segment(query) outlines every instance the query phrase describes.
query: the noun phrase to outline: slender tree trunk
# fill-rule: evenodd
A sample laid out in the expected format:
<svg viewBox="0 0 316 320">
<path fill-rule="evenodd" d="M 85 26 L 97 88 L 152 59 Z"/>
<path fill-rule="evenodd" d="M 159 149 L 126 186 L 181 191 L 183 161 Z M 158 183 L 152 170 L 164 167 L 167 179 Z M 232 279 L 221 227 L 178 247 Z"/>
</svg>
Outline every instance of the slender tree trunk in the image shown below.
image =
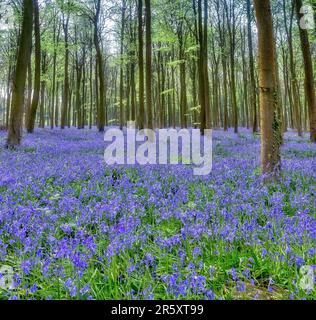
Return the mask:
<svg viewBox="0 0 316 320">
<path fill-rule="evenodd" d="M 76 101 L 77 119 L 77 127 L 78 129 L 82 129 L 82 108 L 81 103 L 82 105 L 81 96 L 81 88 L 82 74 L 82 70 L 83 66 L 82 61 L 78 61 L 78 57 L 77 55 L 76 62 L 76 93 L 75 97 Z"/>
<path fill-rule="evenodd" d="M 45 88 L 46 90 L 45 81 L 41 81 L 40 88 L 40 111 L 39 124 L 40 128 L 44 128 L 45 126 Z M 42 74 L 45 75 L 46 71 L 46 54 L 44 51 L 42 54 Z"/>
<path fill-rule="evenodd" d="M 64 79 L 63 98 L 61 114 L 61 129 L 64 129 L 66 125 L 68 109 L 69 99 L 69 53 L 68 36 L 69 38 L 68 31 L 69 18 L 69 14 L 67 11 L 67 15 L 66 19 L 64 16 L 63 21 L 64 38 L 65 46 L 65 52 L 64 73 Z"/>
<path fill-rule="evenodd" d="M 26 95 L 27 99 L 25 104 L 24 102 L 23 113 L 23 115 L 24 123 L 22 123 L 22 128 L 25 122 L 27 122 L 27 118 L 26 120 L 28 110 L 31 108 L 32 98 L 32 60 L 31 62 L 32 56 L 32 51 L 31 50 L 30 58 L 27 68 L 27 91 Z M 30 49 L 32 50 L 34 48 Z"/>
<path fill-rule="evenodd" d="M 181 61 L 180 68 L 180 120 L 181 128 L 186 128 L 187 126 L 187 98 L 186 71 L 185 50 L 184 46 L 183 31 L 182 26 L 178 33 L 179 47 L 179 60 Z"/>
<path fill-rule="evenodd" d="M 6 120 L 5 125 L 7 130 L 8 129 L 9 123 L 10 108 L 11 104 L 11 90 L 12 92 L 11 78 L 12 68 L 11 63 L 9 66 L 7 82 L 6 102 Z"/>
<path fill-rule="evenodd" d="M 144 44 L 143 35 L 143 2 L 142 0 L 138 0 L 138 44 L 139 48 L 138 53 L 139 75 L 139 104 L 138 125 L 139 129 L 144 129 L 145 125 L 145 121 L 144 117 L 145 115 L 145 111 L 144 84 L 144 63 L 143 48 Z"/>
<path fill-rule="evenodd" d="M 123 99 L 124 99 L 123 95 L 124 85 L 124 78 L 123 62 L 124 46 L 125 26 L 125 22 L 126 4 L 126 0 L 122 0 L 122 4 L 121 29 L 121 40 L 120 38 L 121 43 L 120 52 L 121 56 L 120 65 L 120 129 L 122 130 L 124 123 L 124 104 Z"/>
<path fill-rule="evenodd" d="M 92 117 L 93 111 L 93 100 L 94 102 L 93 95 L 93 91 L 94 93 L 93 86 L 93 57 L 92 44 L 91 42 L 90 48 L 91 52 L 90 50 L 90 101 L 89 118 L 89 129 L 92 129 L 93 121 L 93 115 Z M 92 43 L 92 40 L 91 41 Z"/>
<path fill-rule="evenodd" d="M 210 100 L 209 89 L 210 85 L 209 84 L 208 60 L 208 1 L 204 0 L 204 30 L 203 35 L 204 39 L 203 52 L 203 57 L 204 55 L 203 62 L 204 82 L 205 90 L 204 88 L 205 94 L 205 113 L 206 129 L 211 129 L 212 125 L 211 112 Z"/>
<path fill-rule="evenodd" d="M 99 132 L 103 132 L 104 130 L 105 125 L 106 121 L 105 100 L 105 85 L 104 72 L 103 59 L 99 38 L 99 28 L 98 26 L 101 9 L 101 0 L 97 0 L 97 6 L 96 13 L 94 21 L 94 43 L 96 51 L 96 62 L 98 67 L 99 87 L 99 101 L 97 109 L 98 119 L 97 124 Z"/>
<path fill-rule="evenodd" d="M 286 4 L 285 0 L 283 0 L 283 8 L 285 28 L 287 38 L 289 47 L 290 68 L 291 80 L 291 88 L 294 116 L 295 126 L 297 130 L 300 137 L 303 135 L 302 130 L 300 118 L 300 104 L 299 89 L 296 72 L 295 67 L 294 57 L 293 40 L 292 33 L 293 25 L 294 3 L 293 5 L 289 24 L 290 22 L 289 28 L 287 24 L 286 8 Z"/>
<path fill-rule="evenodd" d="M 204 130 L 210 128 L 211 126 L 210 112 L 209 91 L 208 65 L 207 42 L 207 1 L 204 1 L 204 29 L 203 26 L 202 0 L 198 0 L 198 39 L 200 47 L 199 54 L 199 59 L 198 63 L 199 69 L 199 97 L 201 109 L 200 117 L 201 129 L 201 133 L 204 134 Z"/>
<path fill-rule="evenodd" d="M 33 0 L 34 6 L 34 19 L 35 41 L 35 62 L 34 81 L 34 85 L 33 96 L 30 108 L 27 112 L 27 116 L 26 127 L 28 133 L 33 133 L 34 131 L 36 114 L 38 106 L 40 93 L 41 81 L 41 37 L 40 32 L 39 11 L 38 0 Z"/>
<path fill-rule="evenodd" d="M 257 105 L 256 101 L 257 101 L 256 93 L 257 91 L 255 77 L 254 61 L 253 48 L 252 30 L 251 21 L 252 21 L 251 16 L 251 0 L 247 0 L 247 16 L 248 38 L 248 44 L 249 56 L 250 78 L 250 88 L 251 86 L 250 95 L 250 105 L 253 111 L 253 133 L 257 133 L 258 131 L 258 124 L 257 109 Z"/>
<path fill-rule="evenodd" d="M 308 105 L 310 124 L 310 136 L 311 142 L 316 143 L 316 106 L 315 87 L 313 73 L 313 65 L 311 57 L 311 52 L 308 34 L 307 30 L 300 27 L 300 22 L 301 18 L 300 9 L 302 6 L 302 0 L 294 0 L 299 28 L 299 31 L 301 43 L 301 48 L 303 56 L 304 63 L 305 77 L 305 94 Z"/>
<path fill-rule="evenodd" d="M 234 132 L 238 134 L 238 107 L 237 103 L 236 84 L 235 65 L 236 35 L 236 21 L 234 5 L 233 3 L 229 3 L 229 9 L 228 7 L 227 0 L 224 0 L 224 6 L 225 8 L 228 27 L 228 31 L 230 42 L 230 78 L 231 86 L 230 84 L 231 94 L 232 106 L 233 116 Z"/>
<path fill-rule="evenodd" d="M 153 129 L 153 124 L 152 101 L 152 36 L 151 31 L 152 33 L 151 26 L 151 0 L 145 0 L 145 12 L 146 20 L 145 18 L 146 26 L 146 101 L 147 121 L 147 125 L 148 129 Z"/>
</svg>

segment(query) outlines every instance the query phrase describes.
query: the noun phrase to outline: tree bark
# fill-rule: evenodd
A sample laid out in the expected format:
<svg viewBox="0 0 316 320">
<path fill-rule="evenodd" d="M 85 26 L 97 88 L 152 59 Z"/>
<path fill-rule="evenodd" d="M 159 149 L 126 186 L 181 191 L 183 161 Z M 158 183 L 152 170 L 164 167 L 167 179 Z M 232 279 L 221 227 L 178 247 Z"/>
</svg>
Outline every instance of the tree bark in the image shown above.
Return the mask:
<svg viewBox="0 0 316 320">
<path fill-rule="evenodd" d="M 19 43 L 18 55 L 17 60 L 14 80 L 13 81 L 12 104 L 8 135 L 6 145 L 6 147 L 12 149 L 19 145 L 20 145 L 22 136 L 22 119 L 24 99 L 24 94 L 26 79 L 27 67 L 31 54 L 32 41 L 33 19 L 33 0 L 23 0 L 23 19 L 21 33 Z"/>
<path fill-rule="evenodd" d="M 123 59 L 124 49 L 125 26 L 125 22 L 126 4 L 126 0 L 122 0 L 122 7 L 121 26 L 121 37 L 120 42 L 121 40 L 120 49 L 120 55 L 121 53 L 120 62 L 120 129 L 122 130 L 124 123 L 124 104 L 123 99 L 124 99 L 123 95 L 124 85 L 123 81 L 124 81 Z"/>
<path fill-rule="evenodd" d="M 145 118 L 144 120 L 145 112 L 144 91 L 144 61 L 143 48 L 144 44 L 143 35 L 143 2 L 142 0 L 138 0 L 138 54 L 139 76 L 139 104 L 138 125 L 139 129 L 144 129 L 145 123 Z"/>
<path fill-rule="evenodd" d="M 251 20 L 252 22 L 251 15 L 251 0 L 247 0 L 247 17 L 248 39 L 249 60 L 250 74 L 250 105 L 253 111 L 253 133 L 257 133 L 258 131 L 258 124 L 257 109 L 257 105 L 256 100 L 257 102 L 256 93 L 257 91 L 255 78 L 254 63 L 253 46 L 252 31 Z"/>
<path fill-rule="evenodd" d="M 152 36 L 151 31 L 152 33 L 151 26 L 151 0 L 145 0 L 146 34 L 146 100 L 147 122 L 147 128 L 149 129 L 153 129 L 153 124 L 152 103 Z"/>
<path fill-rule="evenodd" d="M 40 32 L 39 11 L 38 0 L 33 0 L 34 10 L 34 19 L 35 41 L 35 62 L 34 81 L 34 85 L 32 101 L 29 110 L 27 110 L 27 117 L 26 128 L 28 133 L 33 133 L 34 131 L 36 114 L 39 102 L 40 91 L 41 83 L 41 37 Z"/>
<path fill-rule="evenodd" d="M 69 38 L 68 32 L 69 18 L 69 14 L 67 11 L 67 15 L 66 19 L 64 16 L 63 21 L 64 38 L 65 46 L 65 52 L 64 73 L 64 82 L 63 95 L 63 99 L 61 115 L 61 129 L 64 129 L 66 125 L 68 111 L 69 97 L 69 51 L 68 36 Z"/>
<path fill-rule="evenodd" d="M 276 80 L 275 70 L 276 72 L 272 15 L 271 11 L 270 0 L 254 0 L 255 9 L 257 20 L 258 33 L 259 51 L 259 72 L 260 102 L 261 140 L 261 152 L 262 172 L 269 180 L 276 177 L 280 170 L 280 150 L 279 131 L 279 124 L 276 118 L 277 114 L 277 103 Z"/>
<path fill-rule="evenodd" d="M 300 10 L 302 6 L 302 0 L 294 0 L 296 11 L 300 37 L 301 43 L 301 48 L 303 56 L 304 63 L 305 77 L 305 94 L 308 105 L 310 124 L 310 136 L 311 142 L 316 143 L 316 106 L 315 87 L 313 73 L 313 65 L 311 57 L 311 52 L 308 34 L 307 30 L 300 27 L 300 23 L 301 17 Z"/>
<path fill-rule="evenodd" d="M 97 110 L 98 115 L 98 119 L 97 124 L 99 132 L 103 132 L 104 130 L 106 120 L 105 107 L 105 84 L 104 73 L 103 58 L 98 34 L 99 32 L 98 24 L 100 15 L 101 7 L 101 0 L 97 0 L 97 7 L 96 14 L 94 22 L 94 43 L 96 51 L 96 59 L 98 67 L 99 87 L 99 104 Z"/>
</svg>

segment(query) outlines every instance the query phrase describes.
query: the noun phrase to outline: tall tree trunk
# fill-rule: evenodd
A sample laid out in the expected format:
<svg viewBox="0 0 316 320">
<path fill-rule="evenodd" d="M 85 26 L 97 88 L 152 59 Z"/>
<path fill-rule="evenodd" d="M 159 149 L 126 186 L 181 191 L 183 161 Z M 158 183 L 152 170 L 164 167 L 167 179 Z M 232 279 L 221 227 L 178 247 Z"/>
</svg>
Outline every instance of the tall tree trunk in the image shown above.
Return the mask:
<svg viewBox="0 0 316 320">
<path fill-rule="evenodd" d="M 143 35 L 143 2 L 142 0 L 138 0 L 138 48 L 139 46 L 138 53 L 139 77 L 139 106 L 138 121 L 138 125 L 139 129 L 144 129 L 145 125 L 145 118 L 144 120 L 145 112 L 144 91 L 144 63 L 143 48 L 144 44 Z"/>
<path fill-rule="evenodd" d="M 257 20 L 258 33 L 259 51 L 259 69 L 260 103 L 261 139 L 261 151 L 262 173 L 270 178 L 276 177 L 280 169 L 280 147 L 278 122 L 276 118 L 277 116 L 277 103 L 276 80 L 275 70 L 276 72 L 272 15 L 271 11 L 270 0 L 254 0 L 255 9 Z"/>
<path fill-rule="evenodd" d="M 45 82 L 46 81 L 42 80 L 40 86 L 40 111 L 39 124 L 40 128 L 44 128 L 45 126 Z M 46 52 L 43 52 L 42 55 L 42 72 L 43 76 L 45 76 L 47 67 L 46 64 Z"/>
<path fill-rule="evenodd" d="M 227 0 L 225 0 L 224 3 L 228 27 L 228 31 L 230 42 L 230 77 L 231 87 L 230 85 L 232 104 L 234 132 L 238 134 L 238 111 L 237 98 L 236 87 L 235 62 L 236 39 L 236 21 L 234 4 L 231 1 L 229 4 L 229 9 L 228 7 Z"/>
<path fill-rule="evenodd" d="M 120 129 L 122 130 L 124 123 L 124 103 L 123 99 L 124 99 L 123 93 L 124 87 L 124 72 L 123 67 L 124 63 L 123 58 L 124 50 L 124 46 L 125 26 L 125 22 L 126 4 L 126 0 L 122 0 L 122 4 L 121 29 L 121 35 L 120 39 L 121 43 L 120 46 L 120 52 L 121 56 L 120 59 Z"/>
<path fill-rule="evenodd" d="M 6 145 L 7 148 L 14 148 L 20 144 L 22 136 L 22 119 L 24 99 L 24 93 L 26 80 L 27 66 L 31 55 L 33 20 L 33 0 L 23 0 L 23 19 L 18 52 L 15 75 L 13 82 L 12 103 L 8 135 Z"/>
<path fill-rule="evenodd" d="M 283 0 L 283 12 L 284 16 L 285 30 L 288 42 L 289 48 L 290 65 L 291 83 L 291 88 L 293 108 L 294 114 L 295 126 L 297 130 L 300 137 L 303 135 L 300 118 L 300 105 L 299 88 L 296 74 L 294 58 L 293 40 L 292 33 L 293 26 L 294 2 L 293 5 L 292 10 L 290 18 L 290 26 L 287 25 L 286 6 L 286 2 L 287 1 Z"/>
<path fill-rule="evenodd" d="M 81 91 L 82 71 L 83 65 L 82 61 L 78 61 L 78 55 L 76 58 L 76 93 L 75 97 L 76 101 L 77 121 L 77 127 L 78 129 L 82 129 L 82 110 Z"/>
<path fill-rule="evenodd" d="M 93 57 L 92 44 L 91 42 L 90 49 L 90 63 L 89 61 L 90 67 L 90 100 L 89 117 L 89 129 L 92 129 L 93 121 L 93 115 L 92 117 L 93 111 L 93 100 L 94 102 L 93 95 L 93 91 L 94 93 L 93 86 Z"/>
<path fill-rule="evenodd" d="M 180 120 L 181 128 L 186 128 L 187 126 L 187 98 L 186 71 L 185 51 L 183 35 L 183 30 L 182 25 L 178 33 L 179 47 L 179 60 L 181 61 L 180 68 Z"/>
<path fill-rule="evenodd" d="M 151 31 L 152 33 L 151 26 L 151 0 L 145 0 L 145 8 L 146 36 L 146 100 L 147 122 L 147 128 L 149 129 L 153 129 L 153 124 L 152 101 L 152 36 Z"/>
<path fill-rule="evenodd" d="M 204 129 L 211 129 L 211 115 L 210 104 L 209 87 L 208 64 L 208 48 L 207 44 L 208 40 L 208 4 L 206 0 L 204 0 L 204 10 L 202 10 L 202 0 L 198 0 L 198 20 L 197 24 L 198 34 L 197 33 L 199 48 L 198 72 L 199 78 L 199 99 L 201 108 L 200 117 L 200 125 L 201 133 L 204 134 Z M 203 12 L 204 14 L 204 20 L 203 17 Z"/>
<path fill-rule="evenodd" d="M 26 124 L 27 118 L 26 120 L 27 112 L 31 107 L 32 99 L 32 60 L 31 62 L 32 56 L 32 48 L 31 50 L 30 59 L 28 63 L 27 70 L 27 95 L 26 93 L 27 98 L 26 103 L 24 103 L 23 112 L 24 120 Z M 22 122 L 22 128 L 24 124 Z"/>
<path fill-rule="evenodd" d="M 53 63 L 53 71 L 52 86 L 51 109 L 51 129 L 55 128 L 54 127 L 54 123 L 56 125 L 54 120 L 55 114 L 55 102 L 56 82 L 57 62 L 57 47 L 59 40 L 60 30 L 60 26 L 57 33 L 57 35 L 56 36 L 56 31 L 58 19 L 56 19 L 54 26 L 54 33 L 53 38 L 54 44 Z"/>
<path fill-rule="evenodd" d="M 63 94 L 63 98 L 61 114 L 61 129 L 64 129 L 66 125 L 68 111 L 69 97 L 69 48 L 68 39 L 69 35 L 68 34 L 69 16 L 69 12 L 67 12 L 67 16 L 63 18 L 64 41 L 65 43 L 65 51 L 64 72 L 64 81 Z"/>
<path fill-rule="evenodd" d="M 211 110 L 210 102 L 209 87 L 210 87 L 209 82 L 208 61 L 208 0 L 204 0 L 204 29 L 203 36 L 204 38 L 203 43 L 204 41 L 203 50 L 203 57 L 204 55 L 203 62 L 204 82 L 205 90 L 204 88 L 205 96 L 205 113 L 206 129 L 210 129 L 212 127 Z"/>
<path fill-rule="evenodd" d="M 302 6 L 302 0 L 294 0 L 296 10 L 297 18 L 299 29 L 301 44 L 301 48 L 303 56 L 304 63 L 305 77 L 305 94 L 308 105 L 310 124 L 310 136 L 311 142 L 316 143 L 316 106 L 315 87 L 313 75 L 313 65 L 311 57 L 311 52 L 308 34 L 307 30 L 300 27 L 300 23 L 301 17 L 300 10 Z"/>
<path fill-rule="evenodd" d="M 7 80 L 7 84 L 6 101 L 6 116 L 5 125 L 7 129 L 9 125 L 9 119 L 11 103 L 11 96 L 12 88 L 11 79 L 12 67 L 10 63 L 9 67 Z"/>
<path fill-rule="evenodd" d="M 258 122 L 257 109 L 257 105 L 256 101 L 257 101 L 256 93 L 257 91 L 255 77 L 254 61 L 253 48 L 252 30 L 251 21 L 252 21 L 251 16 L 251 0 L 247 0 L 247 16 L 248 38 L 248 44 L 249 56 L 250 78 L 250 88 L 251 86 L 250 95 L 250 105 L 253 111 L 253 133 L 259 132 L 258 131 Z"/>
<path fill-rule="evenodd" d="M 97 109 L 97 119 L 98 117 L 97 125 L 99 132 L 103 132 L 105 125 L 106 121 L 105 100 L 105 84 L 104 73 L 103 58 L 99 38 L 99 27 L 98 27 L 101 9 L 101 0 L 97 0 L 97 4 L 96 13 L 94 21 L 94 43 L 96 51 L 96 61 L 98 69 L 99 85 L 99 101 Z"/>
<path fill-rule="evenodd" d="M 34 4 L 34 19 L 35 41 L 35 64 L 34 79 L 34 83 L 33 96 L 30 108 L 27 112 L 27 116 L 26 127 L 28 133 L 33 133 L 34 131 L 36 114 L 38 106 L 40 93 L 41 79 L 41 37 L 40 32 L 39 11 L 38 0 L 33 0 Z"/>
</svg>

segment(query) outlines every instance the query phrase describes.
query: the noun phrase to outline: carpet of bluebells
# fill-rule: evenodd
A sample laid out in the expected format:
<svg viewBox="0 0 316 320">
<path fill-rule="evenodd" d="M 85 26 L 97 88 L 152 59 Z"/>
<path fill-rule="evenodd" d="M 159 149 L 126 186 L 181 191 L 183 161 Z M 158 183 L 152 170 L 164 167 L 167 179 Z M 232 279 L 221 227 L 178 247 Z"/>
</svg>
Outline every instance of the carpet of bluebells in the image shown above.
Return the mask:
<svg viewBox="0 0 316 320">
<path fill-rule="evenodd" d="M 282 151 L 283 172 L 279 183 L 263 184 L 260 173 L 260 138 L 242 128 L 238 135 L 215 130 L 213 142 L 214 153 L 212 174 L 205 177 L 194 176 L 189 165 L 165 166 L 106 166 L 103 156 L 105 145 L 102 134 L 95 131 L 70 129 L 64 131 L 45 129 L 24 137 L 23 144 L 17 151 L 4 150 L 5 132 L 0 133 L 0 266 L 11 266 L 14 271 L 14 289 L 0 289 L 0 299 L 238 299 L 316 299 L 315 290 L 302 290 L 300 268 L 305 265 L 315 268 L 316 222 L 316 147 L 308 142 L 308 136 L 299 139 L 294 133 L 287 133 Z"/>
</svg>

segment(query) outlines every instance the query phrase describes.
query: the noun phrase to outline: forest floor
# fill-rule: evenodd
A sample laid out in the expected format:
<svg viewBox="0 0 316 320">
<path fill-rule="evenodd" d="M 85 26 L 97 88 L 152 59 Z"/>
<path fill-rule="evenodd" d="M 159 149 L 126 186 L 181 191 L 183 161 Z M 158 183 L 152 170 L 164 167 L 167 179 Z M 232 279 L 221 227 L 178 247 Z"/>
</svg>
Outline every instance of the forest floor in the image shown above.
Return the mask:
<svg viewBox="0 0 316 320">
<path fill-rule="evenodd" d="M 93 131 L 72 129 L 52 130 L 39 130 L 33 135 L 25 135 L 22 147 L 16 151 L 0 150 L 0 266 L 12 267 L 14 275 L 14 289 L 0 289 L 0 298 L 23 299 L 241 299 L 316 299 L 316 291 L 303 289 L 300 268 L 304 266 L 315 266 L 316 210 L 316 147 L 308 142 L 308 137 L 300 139 L 293 133 L 287 133 L 282 151 L 282 177 L 277 184 L 263 185 L 260 175 L 260 139 L 243 128 L 238 135 L 215 130 L 213 141 L 214 156 L 212 173 L 206 177 L 193 176 L 191 166 L 106 166 L 103 157 L 105 146 L 103 135 Z M 5 133 L 0 131 L 0 146 L 4 145 Z"/>
</svg>

